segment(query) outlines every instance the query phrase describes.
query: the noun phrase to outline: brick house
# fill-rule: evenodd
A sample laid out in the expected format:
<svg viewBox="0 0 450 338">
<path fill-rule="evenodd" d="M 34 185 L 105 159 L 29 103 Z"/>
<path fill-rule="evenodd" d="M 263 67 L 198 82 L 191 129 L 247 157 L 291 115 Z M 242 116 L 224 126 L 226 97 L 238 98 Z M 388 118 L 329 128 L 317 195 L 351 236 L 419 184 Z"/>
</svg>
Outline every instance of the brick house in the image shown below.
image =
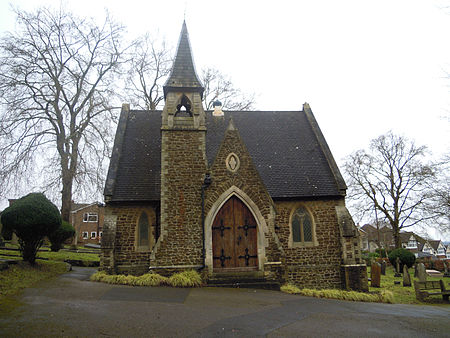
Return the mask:
<svg viewBox="0 0 450 338">
<path fill-rule="evenodd" d="M 222 111 L 218 101 L 213 111 L 204 111 L 202 104 L 203 89 L 194 68 L 186 25 L 184 22 L 171 74 L 164 87 L 165 105 L 162 111 L 130 110 L 129 105 L 123 105 L 117 130 L 105 188 L 105 218 L 101 260 L 101 269 L 114 273 L 142 274 L 151 271 L 167 275 L 179 270 L 194 269 L 202 270 L 211 279 L 220 276 L 236 281 L 248 275 L 281 283 L 286 281 L 305 287 L 367 289 L 366 265 L 362 263 L 358 232 L 345 205 L 346 186 L 309 105 L 305 103 L 302 111 Z"/>
<path fill-rule="evenodd" d="M 103 233 L 104 211 L 104 205 L 97 202 L 86 204 L 74 203 L 72 200 L 72 204 L 69 223 L 71 223 L 75 229 L 76 233 L 74 240 L 74 245 L 87 244 L 100 244 Z"/>
</svg>

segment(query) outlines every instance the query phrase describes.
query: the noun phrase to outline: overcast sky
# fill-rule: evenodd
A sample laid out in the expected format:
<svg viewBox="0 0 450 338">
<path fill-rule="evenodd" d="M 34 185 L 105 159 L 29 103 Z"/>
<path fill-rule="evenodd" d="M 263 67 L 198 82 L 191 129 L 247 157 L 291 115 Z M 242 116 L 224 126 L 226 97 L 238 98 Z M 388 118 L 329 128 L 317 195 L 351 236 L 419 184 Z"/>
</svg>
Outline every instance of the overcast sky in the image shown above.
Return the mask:
<svg viewBox="0 0 450 338">
<path fill-rule="evenodd" d="M 127 26 L 130 39 L 146 32 L 164 36 L 171 45 L 176 45 L 184 16 L 187 24 L 197 70 L 211 66 L 230 76 L 235 85 L 244 91 L 256 93 L 256 108 L 260 110 L 301 110 L 303 102 L 308 102 L 338 163 L 342 168 L 343 158 L 357 149 L 366 148 L 370 140 L 390 130 L 413 139 L 419 144 L 427 145 L 436 158 L 450 152 L 450 79 L 446 78 L 446 72 L 450 73 L 450 0 L 369 0 L 245 1 L 241 0 L 213 1 L 175 1 L 161 0 L 155 1 L 75 0 L 61 2 L 70 10 L 82 16 L 103 17 L 106 8 L 117 21 Z M 59 7 L 60 1 L 0 0 L 0 32 L 14 29 L 15 19 L 9 4 L 29 10 L 39 5 L 50 5 Z"/>
</svg>

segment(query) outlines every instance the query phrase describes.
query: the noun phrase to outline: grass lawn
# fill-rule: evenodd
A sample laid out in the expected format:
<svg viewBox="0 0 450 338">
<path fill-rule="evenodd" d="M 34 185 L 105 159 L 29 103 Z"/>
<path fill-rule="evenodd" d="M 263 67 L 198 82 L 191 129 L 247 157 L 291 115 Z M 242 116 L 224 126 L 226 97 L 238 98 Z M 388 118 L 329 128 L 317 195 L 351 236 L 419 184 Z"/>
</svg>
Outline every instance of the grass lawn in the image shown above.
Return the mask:
<svg viewBox="0 0 450 338">
<path fill-rule="evenodd" d="M 369 283 L 369 291 L 374 292 L 378 292 L 382 290 L 387 290 L 391 291 L 394 295 L 394 302 L 397 303 L 409 304 L 432 305 L 440 305 L 449 306 L 448 303 L 443 302 L 442 296 L 432 296 L 427 298 L 425 302 L 419 302 L 416 298 L 414 287 L 414 268 L 409 269 L 412 285 L 411 287 L 403 287 L 403 277 L 394 278 L 394 271 L 393 267 L 387 267 L 385 276 L 381 275 L 381 288 L 370 287 L 370 280 Z M 428 275 L 427 280 L 437 280 L 443 279 L 447 290 L 450 289 L 450 278 L 443 277 L 439 278 L 435 277 L 429 277 Z M 370 267 L 368 267 L 368 275 L 370 278 Z M 394 281 L 400 281 L 400 284 L 394 284 Z"/>
<path fill-rule="evenodd" d="M 99 262 L 99 254 L 88 253 L 67 251 L 68 250 L 61 250 L 57 252 L 53 252 L 48 248 L 42 248 L 39 250 L 47 250 L 45 251 L 39 251 L 37 255 L 38 258 L 45 258 L 49 260 L 55 261 L 76 260 L 80 260 L 86 262 Z M 11 259 L 15 259 L 15 257 L 21 259 L 21 256 L 19 251 L 4 250 L 0 249 L 0 258 Z M 14 246 L 10 244 L 6 244 L 8 248 L 18 248 L 18 246 Z M 12 254 L 14 257 L 11 257 Z"/>
<path fill-rule="evenodd" d="M 53 278 L 67 271 L 67 266 L 65 263 L 56 261 L 37 261 L 34 267 L 25 262 L 21 261 L 16 264 L 12 265 L 7 269 L 0 272 L 0 314 L 8 312 L 19 304 L 13 296 L 19 294 L 23 289 L 34 286 L 41 281 Z"/>
<path fill-rule="evenodd" d="M 10 265 L 8 269 L 0 271 L 0 315 L 5 311 L 9 311 L 19 304 L 14 297 L 27 287 L 32 287 L 41 281 L 50 279 L 67 271 L 67 265 L 63 262 L 66 260 L 80 260 L 85 262 L 86 267 L 90 263 L 99 261 L 99 254 L 74 252 L 65 250 L 61 250 L 57 252 L 53 252 L 48 249 L 42 248 L 46 251 L 39 251 L 37 257 L 48 259 L 42 260 L 36 259 L 36 266 L 31 266 L 27 263 L 23 261 L 19 251 L 5 250 L 0 248 L 0 258 L 11 260 L 19 260 L 18 264 Z M 8 243 L 6 248 L 19 248 Z"/>
</svg>

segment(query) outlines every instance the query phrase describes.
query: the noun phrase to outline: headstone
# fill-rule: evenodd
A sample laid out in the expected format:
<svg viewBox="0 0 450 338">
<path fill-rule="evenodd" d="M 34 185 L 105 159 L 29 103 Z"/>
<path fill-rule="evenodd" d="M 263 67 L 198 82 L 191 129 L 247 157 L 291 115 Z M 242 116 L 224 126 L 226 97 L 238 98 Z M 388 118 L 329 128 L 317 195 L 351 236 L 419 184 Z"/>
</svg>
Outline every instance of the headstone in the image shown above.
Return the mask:
<svg viewBox="0 0 450 338">
<path fill-rule="evenodd" d="M 381 267 L 379 263 L 375 262 L 371 264 L 371 286 L 374 287 L 380 287 L 381 277 Z"/>
<path fill-rule="evenodd" d="M 403 275 L 400 272 L 400 259 L 398 256 L 396 259 L 396 265 L 395 269 L 396 271 L 394 277 L 400 277 Z"/>
<path fill-rule="evenodd" d="M 426 282 L 427 278 L 426 270 L 424 265 L 423 263 L 419 263 L 417 267 L 418 272 L 418 276 L 417 276 L 420 282 Z"/>
<path fill-rule="evenodd" d="M 406 263 L 403 267 L 403 285 L 404 287 L 411 286 L 411 280 L 409 272 Z"/>
<path fill-rule="evenodd" d="M 381 266 L 381 275 L 386 275 L 386 267 L 387 265 L 385 261 L 383 260 L 382 259 Z"/>
<path fill-rule="evenodd" d="M 443 261 L 444 267 L 444 277 L 450 277 L 450 274 L 448 264 L 446 261 Z"/>
</svg>

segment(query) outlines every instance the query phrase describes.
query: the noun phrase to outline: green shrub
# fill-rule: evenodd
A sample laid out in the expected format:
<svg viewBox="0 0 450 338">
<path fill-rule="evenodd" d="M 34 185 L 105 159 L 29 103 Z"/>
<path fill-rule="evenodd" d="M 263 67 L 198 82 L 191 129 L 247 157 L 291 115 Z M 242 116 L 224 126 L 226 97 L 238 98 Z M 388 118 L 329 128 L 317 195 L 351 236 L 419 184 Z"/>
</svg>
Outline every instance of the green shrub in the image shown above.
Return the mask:
<svg viewBox="0 0 450 338">
<path fill-rule="evenodd" d="M 363 258 L 367 266 L 370 266 L 372 262 L 378 258 L 379 258 L 379 254 L 375 252 L 367 252 L 363 254 Z"/>
<path fill-rule="evenodd" d="M 414 265 L 415 261 L 415 255 L 406 249 L 402 248 L 398 248 L 390 252 L 388 257 L 391 264 L 395 267 L 396 267 L 396 260 L 398 256 L 400 260 L 400 270 L 399 272 L 403 271 L 403 266 L 405 265 L 409 268 L 410 268 Z"/>
<path fill-rule="evenodd" d="M 387 253 L 385 248 L 378 248 L 374 251 L 380 256 L 378 257 L 387 257 Z"/>
<path fill-rule="evenodd" d="M 75 235 L 75 230 L 73 226 L 69 223 L 65 221 L 62 221 L 61 226 L 57 228 L 54 232 L 51 233 L 48 237 L 51 243 L 51 251 L 57 252 L 58 251 L 62 248 L 64 242 Z"/>
<path fill-rule="evenodd" d="M 1 217 L 1 221 L 5 230 L 16 234 L 19 240 L 20 249 L 23 259 L 31 264 L 35 264 L 36 255 L 37 251 L 42 244 L 44 237 L 49 235 L 57 229 L 61 224 L 61 217 L 58 208 L 41 193 L 31 193 L 19 199 L 3 211 Z"/>
</svg>

